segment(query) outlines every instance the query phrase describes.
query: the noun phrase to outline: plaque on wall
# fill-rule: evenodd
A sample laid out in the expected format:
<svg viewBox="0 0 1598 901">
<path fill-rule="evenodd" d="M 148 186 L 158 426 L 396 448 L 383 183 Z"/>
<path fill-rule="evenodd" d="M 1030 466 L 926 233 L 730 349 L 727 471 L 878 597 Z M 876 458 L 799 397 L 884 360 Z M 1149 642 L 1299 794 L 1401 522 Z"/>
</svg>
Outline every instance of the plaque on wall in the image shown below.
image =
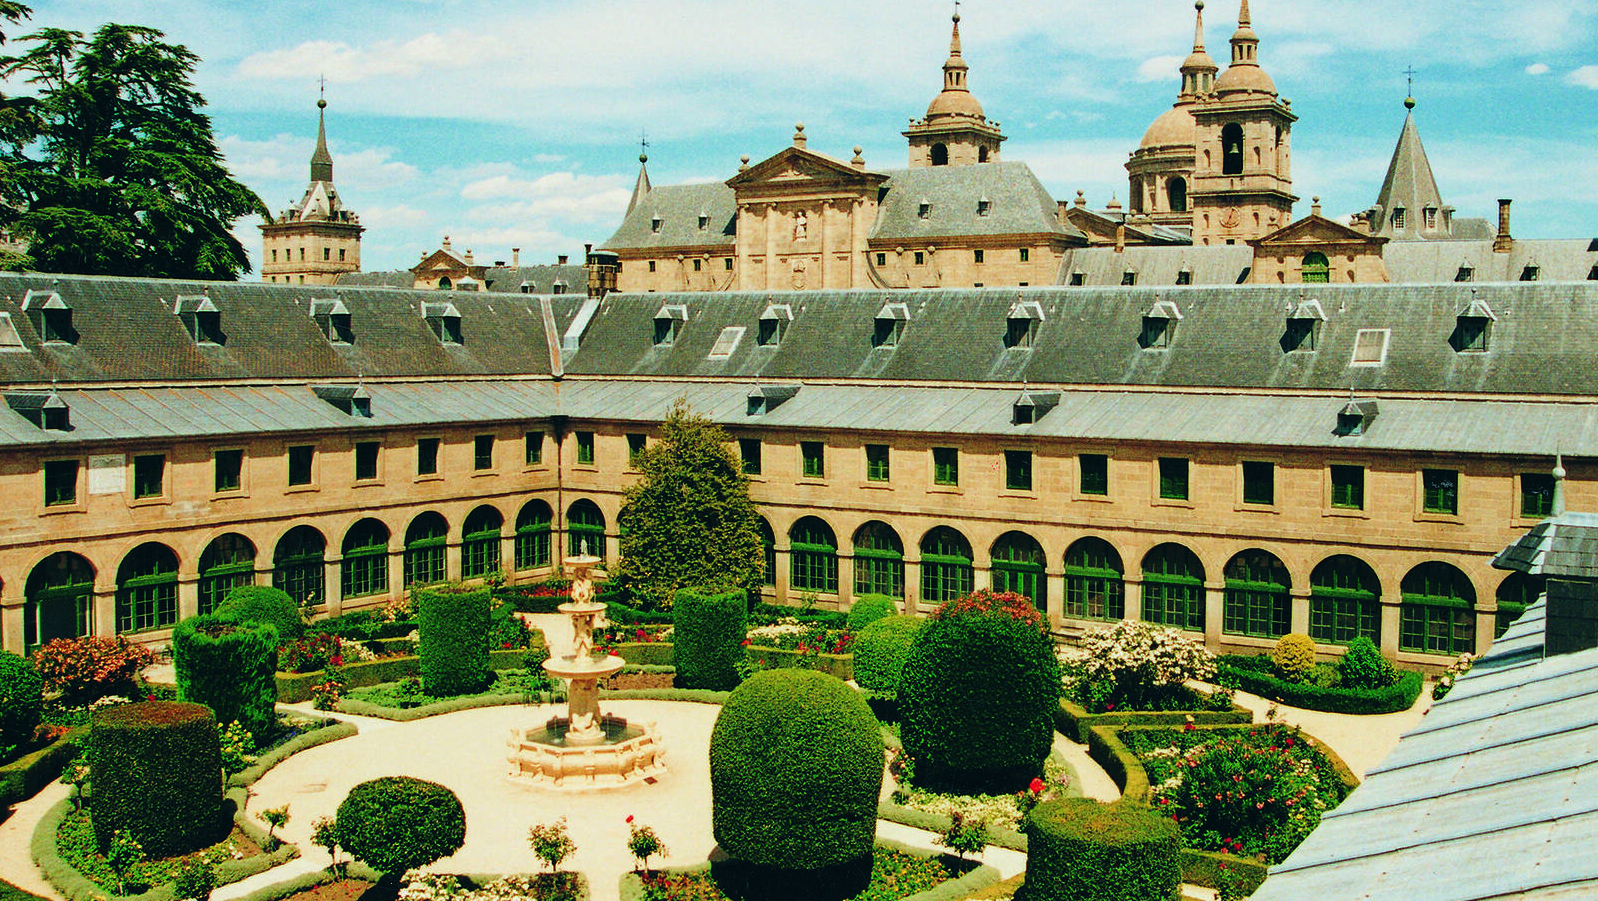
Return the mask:
<svg viewBox="0 0 1598 901">
<path fill-rule="evenodd" d="M 90 495 L 113 495 L 125 493 L 126 484 L 126 456 L 119 454 L 91 455 L 88 461 L 88 491 Z"/>
</svg>

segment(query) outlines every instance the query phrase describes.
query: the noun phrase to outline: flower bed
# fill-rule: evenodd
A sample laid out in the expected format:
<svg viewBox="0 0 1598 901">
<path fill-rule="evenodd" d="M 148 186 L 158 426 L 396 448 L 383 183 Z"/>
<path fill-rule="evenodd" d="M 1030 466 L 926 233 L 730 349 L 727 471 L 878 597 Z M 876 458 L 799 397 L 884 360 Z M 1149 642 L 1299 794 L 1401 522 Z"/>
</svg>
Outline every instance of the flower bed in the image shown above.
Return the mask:
<svg viewBox="0 0 1598 901">
<path fill-rule="evenodd" d="M 1355 689 L 1336 687 L 1324 687 L 1309 683 L 1288 681 L 1277 677 L 1269 655 L 1222 655 L 1217 662 L 1218 676 L 1234 681 L 1239 689 L 1298 708 L 1325 712 L 1364 715 L 1391 713 L 1410 709 L 1415 703 L 1423 684 L 1422 673 L 1404 670 L 1394 684 L 1377 689 Z"/>
<path fill-rule="evenodd" d="M 525 699 L 545 697 L 555 689 L 555 681 L 542 671 L 534 672 L 524 669 L 496 670 L 494 682 L 482 691 L 466 695 L 431 696 L 425 693 L 421 679 L 415 676 L 392 682 L 356 689 L 348 693 L 339 703 L 338 709 L 349 711 L 352 704 L 358 704 L 397 709 L 408 709 L 422 707 L 448 701 L 458 697 L 505 696 Z"/>
<path fill-rule="evenodd" d="M 570 602 L 570 579 L 550 579 L 541 582 L 512 586 L 504 586 L 494 589 L 493 598 L 496 603 L 508 603 L 514 606 L 517 612 L 537 614 L 557 613 L 559 605 Z"/>
<path fill-rule="evenodd" d="M 956 861 L 946 856 L 928 857 L 925 853 L 893 841 L 877 839 L 869 887 L 850 897 L 850 901 L 954 901 L 1000 881 L 998 871 L 990 866 Z M 645 874 L 627 873 L 620 879 L 619 894 L 621 901 L 655 901 L 662 899 L 693 901 L 728 901 L 729 897 L 717 883 L 731 884 L 741 876 L 738 861 L 723 861 L 687 867 L 652 870 Z"/>
<path fill-rule="evenodd" d="M 1082 797 L 1076 774 L 1067 761 L 1055 750 L 1045 761 L 1043 779 L 1034 781 L 1028 790 L 1014 794 L 992 795 L 959 795 L 933 792 L 913 787 L 905 787 L 897 778 L 902 773 L 896 756 L 889 773 L 895 777 L 895 789 L 889 798 L 878 804 L 878 818 L 935 833 L 944 833 L 950 829 L 953 814 L 960 813 L 968 823 L 986 825 L 988 832 L 988 844 L 1025 852 L 1028 840 L 1021 830 L 1022 817 L 1040 801 L 1060 797 Z"/>
<path fill-rule="evenodd" d="M 1217 710 L 1212 707 L 1169 711 L 1111 711 L 1103 713 L 1090 713 L 1080 705 L 1069 699 L 1062 698 L 1055 719 L 1056 729 L 1078 744 L 1087 744 L 1089 732 L 1094 726 L 1162 725 L 1179 727 L 1190 721 L 1201 725 L 1250 724 L 1253 718 L 1252 712 L 1229 701 L 1227 710 Z"/>
<path fill-rule="evenodd" d="M 388 682 L 394 682 L 420 673 L 419 658 L 413 654 L 378 659 L 366 662 L 346 665 L 338 671 L 347 689 L 373 686 Z M 327 678 L 324 672 L 298 674 L 279 672 L 276 676 L 279 703 L 298 703 L 312 700 L 312 689 Z M 490 665 L 499 668 L 515 668 L 522 664 L 527 654 L 527 650 L 496 650 L 490 652 Z"/>
</svg>

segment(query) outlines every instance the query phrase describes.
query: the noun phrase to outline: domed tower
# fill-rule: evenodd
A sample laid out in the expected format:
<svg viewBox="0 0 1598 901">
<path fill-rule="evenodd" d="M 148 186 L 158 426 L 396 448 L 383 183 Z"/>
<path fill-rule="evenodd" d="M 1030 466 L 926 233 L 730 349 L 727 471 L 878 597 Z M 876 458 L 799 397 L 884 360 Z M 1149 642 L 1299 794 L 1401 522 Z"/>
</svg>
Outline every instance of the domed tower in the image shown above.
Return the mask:
<svg viewBox="0 0 1598 901">
<path fill-rule="evenodd" d="M 328 150 L 325 131 L 326 98 L 318 98 L 319 126 L 316 146 L 310 161 L 310 184 L 301 200 L 260 226 L 263 238 L 262 276 L 264 281 L 276 283 L 333 284 L 341 273 L 360 271 L 360 237 L 364 229 L 356 215 L 345 208 L 333 184 L 333 160 Z"/>
<path fill-rule="evenodd" d="M 1291 193 L 1290 129 L 1296 119 L 1287 100 L 1279 98 L 1273 81 L 1258 62 L 1259 37 L 1251 27 L 1249 0 L 1242 0 L 1238 28 L 1231 40 L 1231 65 L 1215 80 L 1213 94 L 1200 99 L 1192 108 L 1196 131 L 1194 176 L 1189 196 L 1193 211 L 1194 244 L 1240 244 L 1290 224 L 1296 196 Z"/>
<path fill-rule="evenodd" d="M 913 121 L 904 134 L 909 143 L 909 166 L 914 167 L 975 164 L 998 161 L 1001 142 L 1005 140 L 997 122 L 990 122 L 985 116 L 982 106 L 970 92 L 967 81 L 968 67 L 962 56 L 959 28 L 960 17 L 957 12 L 953 17 L 950 55 L 943 67 L 943 89 L 929 106 L 925 118 Z"/>
<path fill-rule="evenodd" d="M 1203 0 L 1195 0 L 1196 22 L 1193 50 L 1180 68 L 1182 82 L 1176 104 L 1155 120 L 1128 161 L 1130 212 L 1147 216 L 1157 224 L 1184 227 L 1192 225 L 1189 194 L 1195 163 L 1196 124 L 1193 107 L 1212 92 L 1219 69 L 1205 49 L 1203 35 Z"/>
</svg>

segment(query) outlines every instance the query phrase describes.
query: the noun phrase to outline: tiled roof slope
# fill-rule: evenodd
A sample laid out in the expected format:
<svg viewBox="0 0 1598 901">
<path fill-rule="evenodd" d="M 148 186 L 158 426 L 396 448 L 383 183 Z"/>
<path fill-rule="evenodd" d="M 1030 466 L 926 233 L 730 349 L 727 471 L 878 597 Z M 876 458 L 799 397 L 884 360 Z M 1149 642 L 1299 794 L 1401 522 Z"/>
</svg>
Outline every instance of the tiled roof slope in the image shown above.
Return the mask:
<svg viewBox="0 0 1598 901">
<path fill-rule="evenodd" d="M 491 266 L 486 269 L 484 282 L 487 291 L 497 293 L 526 293 L 538 295 L 561 293 L 585 293 L 587 286 L 587 269 L 581 265 L 555 265 L 518 266 Z M 342 273 L 335 284 L 341 287 L 383 287 L 409 289 L 414 285 L 414 274 L 409 270 Z M 558 292 L 554 289 L 557 282 L 564 284 L 565 290 Z M 521 290 L 525 282 L 529 290 Z"/>
<path fill-rule="evenodd" d="M 101 277 L 0 274 L 0 312 L 8 313 L 27 351 L 0 353 L 0 382 L 14 383 L 245 379 L 474 375 L 549 373 L 550 363 L 537 296 L 249 283 L 189 282 Z M 72 325 L 79 335 L 76 344 L 43 343 L 21 304 L 28 290 L 56 291 L 71 308 Z M 207 295 L 220 313 L 223 346 L 197 345 L 171 309 L 177 295 Z M 350 311 L 354 343 L 331 345 L 308 312 L 312 299 L 337 299 Z M 420 313 L 421 302 L 447 302 L 461 312 L 462 345 L 442 345 Z M 557 328 L 565 328 L 583 296 L 553 297 Z"/>
<path fill-rule="evenodd" d="M 1085 243 L 1086 238 L 1077 227 L 1059 222 L 1056 203 L 1024 162 L 999 162 L 979 165 L 926 167 L 892 170 L 870 238 L 874 240 L 923 240 L 928 238 L 1023 234 L 1051 234 Z M 991 204 L 986 215 L 979 215 L 978 203 L 985 199 Z M 928 203 L 928 216 L 920 217 L 921 203 Z"/>
<path fill-rule="evenodd" d="M 601 247 L 610 250 L 689 246 L 726 245 L 730 248 L 735 242 L 736 201 L 734 191 L 721 182 L 652 187 L 627 214 L 619 228 Z M 654 231 L 653 222 L 657 217 L 660 221 L 660 231 Z M 702 214 L 707 220 L 703 229 L 698 223 Z"/>
<path fill-rule="evenodd" d="M 1179 273 L 1185 270 L 1191 273 L 1191 284 L 1215 286 L 1234 285 L 1248 273 L 1253 263 L 1253 248 L 1246 245 L 1131 246 L 1118 253 L 1111 247 L 1073 248 L 1064 254 L 1058 280 L 1060 285 L 1072 285 L 1074 275 L 1080 273 L 1082 287 L 1121 286 L 1127 270 L 1135 273 L 1136 285 L 1154 287 L 1177 286 Z"/>
<path fill-rule="evenodd" d="M 878 378 L 896 381 L 991 381 L 1075 384 L 1575 395 L 1597 394 L 1591 361 L 1598 350 L 1598 284 L 1532 284 L 1486 286 L 1324 286 L 1137 289 L 1034 288 L 828 292 L 611 295 L 602 302 L 566 372 L 577 374 L 791 378 Z M 1458 354 L 1449 343 L 1459 316 L 1475 297 L 1495 313 L 1487 352 Z M 1325 316 L 1314 352 L 1283 352 L 1287 316 L 1303 299 L 1318 302 Z M 1138 344 L 1146 313 L 1161 299 L 1175 305 L 1181 317 L 1168 350 L 1144 349 Z M 1044 316 L 1031 349 L 1004 346 L 1008 314 L 1017 299 L 1039 303 Z M 909 318 L 896 347 L 872 347 L 875 317 L 885 304 L 905 304 Z M 757 346 L 759 319 L 770 303 L 789 304 L 794 316 L 779 346 Z M 1350 365 L 1360 330 L 1390 332 L 1384 364 Z M 687 318 L 673 345 L 654 346 L 654 317 L 667 304 L 685 306 Z M 725 328 L 746 329 L 725 358 L 709 357 Z"/>
<path fill-rule="evenodd" d="M 1495 566 L 1542 576 L 1587 578 L 1598 571 L 1598 514 L 1566 511 L 1542 521 L 1497 555 L 1493 562 Z"/>
</svg>

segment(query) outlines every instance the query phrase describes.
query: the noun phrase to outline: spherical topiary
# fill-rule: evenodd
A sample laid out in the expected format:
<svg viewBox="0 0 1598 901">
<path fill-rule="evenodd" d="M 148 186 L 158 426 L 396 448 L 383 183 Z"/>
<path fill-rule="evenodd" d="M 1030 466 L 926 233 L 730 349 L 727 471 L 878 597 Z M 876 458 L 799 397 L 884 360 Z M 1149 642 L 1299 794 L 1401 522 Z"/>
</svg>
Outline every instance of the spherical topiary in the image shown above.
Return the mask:
<svg viewBox="0 0 1598 901">
<path fill-rule="evenodd" d="M 201 704 L 178 702 L 145 702 L 98 709 L 91 720 L 90 744 L 92 751 L 88 808 L 96 835 L 103 848 L 117 830 L 127 829 L 151 858 L 192 851 L 220 840 L 229 828 L 222 804 L 221 764 L 216 719 L 211 709 Z"/>
<path fill-rule="evenodd" d="M 915 760 L 915 778 L 918 785 L 963 791 L 1015 792 L 1040 774 L 1053 740 L 1053 720 L 1061 692 L 1060 668 L 1040 611 L 1024 596 L 983 590 L 942 605 L 918 632 L 903 665 L 897 696 L 904 750 Z"/>
<path fill-rule="evenodd" d="M 1177 898 L 1182 879 L 1181 834 L 1174 822 L 1144 806 L 1123 801 L 1107 804 L 1084 798 L 1069 798 L 1040 803 L 1027 818 L 1025 826 L 1028 842 L 1025 884 L 1021 897 L 1029 901 L 1067 898 L 1076 901 L 1144 901 Z"/>
<path fill-rule="evenodd" d="M 1397 671 L 1368 637 L 1360 636 L 1351 641 L 1338 664 L 1342 687 L 1357 689 L 1372 689 L 1385 688 L 1395 683 L 1399 677 Z"/>
<path fill-rule="evenodd" d="M 855 681 L 861 688 L 877 692 L 892 693 L 897 692 L 904 663 L 915 637 L 925 622 L 921 617 L 896 614 L 874 620 L 859 633 L 853 644 L 853 673 Z"/>
<path fill-rule="evenodd" d="M 36 667 L 27 659 L 9 651 L 0 651 L 0 753 L 5 748 L 22 744 L 30 739 L 42 716 L 43 680 Z"/>
<path fill-rule="evenodd" d="M 709 744 L 714 838 L 733 858 L 763 867 L 813 871 L 870 857 L 873 848 L 877 802 L 885 757 L 879 727 L 863 697 L 836 677 L 813 670 L 783 669 L 758 672 L 731 693 L 717 718 Z"/>
<path fill-rule="evenodd" d="M 363 782 L 353 787 L 336 811 L 335 828 L 339 845 L 355 857 L 382 873 L 396 876 L 411 868 L 420 867 L 453 853 L 464 844 L 466 826 L 464 812 L 459 800 L 449 789 L 436 783 L 405 776 L 391 776 Z"/>
<path fill-rule="evenodd" d="M 1270 655 L 1273 664 L 1279 676 L 1285 680 L 1295 682 L 1302 681 L 1315 663 L 1315 649 L 1313 640 L 1307 635 L 1296 633 L 1290 633 L 1279 638 Z"/>
<path fill-rule="evenodd" d="M 418 609 L 418 651 L 420 673 L 424 692 L 437 698 L 480 692 L 493 680 L 488 644 L 491 619 L 491 593 L 489 588 L 454 585 L 440 585 L 417 590 L 416 594 Z"/>
<path fill-rule="evenodd" d="M 247 585 L 231 588 L 214 611 L 218 616 L 239 621 L 270 623 L 277 629 L 279 640 L 285 642 L 291 641 L 301 636 L 304 630 L 299 608 L 295 601 L 286 591 L 270 586 Z"/>
<path fill-rule="evenodd" d="M 898 611 L 895 601 L 886 595 L 876 594 L 866 594 L 857 598 L 847 615 L 847 627 L 852 632 L 858 633 L 872 623 L 884 617 L 895 615 Z"/>
<path fill-rule="evenodd" d="M 737 663 L 742 658 L 747 626 L 747 594 L 741 590 L 718 592 L 700 588 L 686 588 L 677 590 L 673 602 L 673 662 L 676 670 L 675 683 L 678 687 L 720 690 L 730 690 L 738 685 Z"/>
<path fill-rule="evenodd" d="M 276 651 L 279 640 L 275 626 L 265 622 L 235 621 L 212 615 L 191 617 L 180 622 L 172 634 L 173 657 L 179 700 L 205 704 L 215 712 L 218 723 L 240 722 L 259 745 L 265 745 L 276 725 Z"/>
</svg>

